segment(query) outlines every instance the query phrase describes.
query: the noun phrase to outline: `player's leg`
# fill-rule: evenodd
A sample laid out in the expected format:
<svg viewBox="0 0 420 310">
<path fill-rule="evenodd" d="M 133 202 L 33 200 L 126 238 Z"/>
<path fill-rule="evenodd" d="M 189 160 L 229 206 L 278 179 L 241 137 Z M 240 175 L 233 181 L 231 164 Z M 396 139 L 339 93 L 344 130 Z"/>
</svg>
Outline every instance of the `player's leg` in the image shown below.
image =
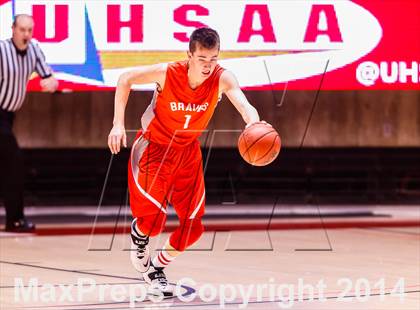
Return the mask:
<svg viewBox="0 0 420 310">
<path fill-rule="evenodd" d="M 144 279 L 156 285 L 162 284 L 167 289 L 163 292 L 165 296 L 169 296 L 173 294 L 167 280 L 163 269 L 180 253 L 188 246 L 198 239 L 202 233 L 203 229 L 201 222 L 201 217 L 204 211 L 204 183 L 202 171 L 201 154 L 198 141 L 180 151 L 176 152 L 176 158 L 171 162 L 178 168 L 174 172 L 170 199 L 182 223 L 166 242 L 162 249 L 155 256 L 149 269 L 144 275 Z M 178 243 L 178 238 L 183 240 Z"/>
<path fill-rule="evenodd" d="M 170 181 L 170 175 L 169 168 L 164 163 L 165 148 L 152 143 L 145 139 L 139 133 L 133 145 L 128 166 L 128 182 L 130 194 L 130 205 L 134 219 L 131 226 L 131 260 L 134 266 L 139 272 L 144 273 L 149 269 L 150 263 L 150 251 L 148 246 L 149 238 L 157 235 L 163 230 L 166 218 L 166 199 L 168 184 Z"/>
<path fill-rule="evenodd" d="M 161 268 L 155 268 L 151 262 L 150 257 L 150 251 L 148 246 L 149 238 L 160 232 L 166 218 L 166 214 L 158 217 L 138 217 L 133 221 L 131 237 L 132 237 L 132 261 L 137 270 L 141 270 L 144 281 L 150 285 L 151 291 L 155 294 L 162 294 L 166 297 L 173 296 L 173 289 L 169 284 L 163 271 Z M 137 224 L 137 220 L 142 220 L 148 227 L 153 226 L 154 228 L 149 235 L 140 235 L 141 231 L 136 227 L 140 226 L 142 230 L 147 232 L 148 228 L 142 228 L 145 226 Z M 135 256 L 133 259 L 133 252 Z"/>
<path fill-rule="evenodd" d="M 183 161 L 181 166 L 174 177 L 171 201 L 177 213 L 180 223 L 176 230 L 172 233 L 162 249 L 152 260 L 154 266 L 163 268 L 169 265 L 176 257 L 193 244 L 200 238 L 204 230 L 201 219 L 204 213 L 205 205 L 205 192 L 204 179 L 202 167 L 202 160 L 200 148 L 198 141 L 195 141 L 189 148 L 183 157 Z"/>
</svg>

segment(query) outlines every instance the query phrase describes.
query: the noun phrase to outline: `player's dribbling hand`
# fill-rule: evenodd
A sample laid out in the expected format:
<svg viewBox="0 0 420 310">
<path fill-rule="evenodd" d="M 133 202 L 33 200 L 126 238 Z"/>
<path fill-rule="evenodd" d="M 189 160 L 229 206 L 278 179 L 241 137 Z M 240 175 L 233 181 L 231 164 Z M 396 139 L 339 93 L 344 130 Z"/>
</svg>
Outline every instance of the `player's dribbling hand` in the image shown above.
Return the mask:
<svg viewBox="0 0 420 310">
<path fill-rule="evenodd" d="M 262 121 L 253 122 L 249 123 L 244 127 L 247 128 L 255 124 L 264 124 L 272 127 L 273 126 L 265 121 L 261 120 Z"/>
<path fill-rule="evenodd" d="M 121 147 L 121 143 L 124 147 L 127 147 L 127 143 L 126 132 L 124 126 L 120 125 L 114 125 L 109 134 L 108 139 L 108 145 L 112 154 L 116 154 L 120 152 Z"/>
</svg>

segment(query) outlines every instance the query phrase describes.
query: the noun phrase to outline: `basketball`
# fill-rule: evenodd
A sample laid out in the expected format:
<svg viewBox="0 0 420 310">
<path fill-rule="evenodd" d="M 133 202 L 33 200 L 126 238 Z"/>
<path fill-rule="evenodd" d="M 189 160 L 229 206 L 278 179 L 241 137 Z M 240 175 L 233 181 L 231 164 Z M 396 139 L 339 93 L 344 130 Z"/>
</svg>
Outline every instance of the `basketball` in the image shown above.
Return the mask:
<svg viewBox="0 0 420 310">
<path fill-rule="evenodd" d="M 279 135 L 275 129 L 269 124 L 259 122 L 254 124 L 253 124 L 244 130 L 241 134 L 238 141 L 238 148 L 241 155 L 245 161 L 254 166 L 266 166 L 275 160 L 280 152 L 281 144 L 281 140 Z"/>
</svg>

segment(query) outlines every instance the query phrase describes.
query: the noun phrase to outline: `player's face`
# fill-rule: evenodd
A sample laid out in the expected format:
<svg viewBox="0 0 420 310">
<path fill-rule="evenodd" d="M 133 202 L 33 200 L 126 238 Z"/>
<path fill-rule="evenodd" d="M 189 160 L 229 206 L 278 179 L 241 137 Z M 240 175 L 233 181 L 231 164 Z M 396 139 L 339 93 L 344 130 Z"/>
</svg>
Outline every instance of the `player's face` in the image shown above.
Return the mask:
<svg viewBox="0 0 420 310">
<path fill-rule="evenodd" d="M 29 43 L 32 38 L 33 32 L 33 28 L 34 24 L 32 18 L 25 16 L 20 16 L 17 20 L 15 25 L 12 28 L 13 32 L 13 36 L 12 36 L 15 43 L 19 45 L 19 49 L 20 48 L 26 49 Z"/>
<path fill-rule="evenodd" d="M 212 73 L 216 66 L 219 54 L 219 48 L 217 47 L 210 49 L 203 48 L 200 44 L 197 44 L 196 49 L 193 53 L 188 52 L 190 69 L 194 76 L 204 79 L 208 78 Z"/>
</svg>

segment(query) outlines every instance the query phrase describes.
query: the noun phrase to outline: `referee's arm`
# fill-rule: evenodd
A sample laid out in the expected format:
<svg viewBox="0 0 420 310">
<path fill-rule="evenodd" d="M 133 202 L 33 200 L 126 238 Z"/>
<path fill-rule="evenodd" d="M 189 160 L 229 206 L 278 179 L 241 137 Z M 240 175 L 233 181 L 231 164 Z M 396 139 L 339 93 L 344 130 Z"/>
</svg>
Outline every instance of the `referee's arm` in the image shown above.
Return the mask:
<svg viewBox="0 0 420 310">
<path fill-rule="evenodd" d="M 43 91 L 52 93 L 56 91 L 58 86 L 58 82 L 53 75 L 53 72 L 49 65 L 46 62 L 46 60 L 44 54 L 38 45 L 39 44 L 34 44 L 34 48 L 36 56 L 36 61 L 35 70 L 40 76 L 42 80 L 41 80 L 40 84 Z"/>
</svg>

